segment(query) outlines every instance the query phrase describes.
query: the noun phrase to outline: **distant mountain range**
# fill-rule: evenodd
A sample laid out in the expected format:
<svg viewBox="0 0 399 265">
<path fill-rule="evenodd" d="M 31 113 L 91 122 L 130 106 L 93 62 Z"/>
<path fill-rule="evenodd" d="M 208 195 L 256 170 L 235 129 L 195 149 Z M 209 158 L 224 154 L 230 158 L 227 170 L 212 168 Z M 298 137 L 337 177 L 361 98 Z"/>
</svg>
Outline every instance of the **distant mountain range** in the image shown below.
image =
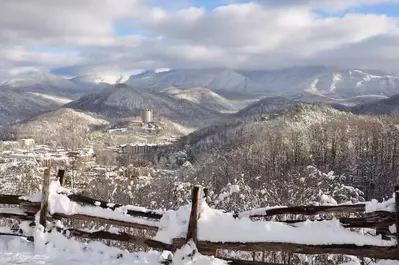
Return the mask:
<svg viewBox="0 0 399 265">
<path fill-rule="evenodd" d="M 142 108 L 151 108 L 156 113 L 177 121 L 195 123 L 217 119 L 224 113 L 231 113 L 243 108 L 256 98 L 262 100 L 236 114 L 245 116 L 291 105 L 297 102 L 306 102 L 311 103 L 320 102 L 329 104 L 346 106 L 345 109 L 360 113 L 377 113 L 390 114 L 398 112 L 396 102 L 399 102 L 399 78 L 377 70 L 346 69 L 320 66 L 310 66 L 308 67 L 297 67 L 275 70 L 237 70 L 226 68 L 186 69 L 176 69 L 161 71 L 146 71 L 139 74 L 129 76 L 124 74 L 107 74 L 83 75 L 68 79 L 46 72 L 35 70 L 22 72 L 0 82 L 0 126 L 19 120 L 27 119 L 44 112 L 56 109 L 66 104 L 69 108 L 97 113 L 109 118 L 122 117 L 139 114 Z"/>
<path fill-rule="evenodd" d="M 363 70 L 334 68 L 319 66 L 314 66 L 310 67 L 298 67 L 276 70 L 259 70 L 255 71 L 245 70 L 236 70 L 225 68 L 193 69 L 182 69 L 173 70 L 157 73 L 153 71 L 147 71 L 140 74 L 131 76 L 126 83 L 139 89 L 154 91 L 159 91 L 171 87 L 185 88 L 202 87 L 210 89 L 214 92 L 224 94 L 229 93 L 254 94 L 262 94 L 270 96 L 284 96 L 288 97 L 294 94 L 306 92 L 317 95 L 321 95 L 334 98 L 347 98 L 359 96 L 370 95 L 391 96 L 399 93 L 399 78 L 384 73 L 380 71 L 367 71 Z"/>
</svg>

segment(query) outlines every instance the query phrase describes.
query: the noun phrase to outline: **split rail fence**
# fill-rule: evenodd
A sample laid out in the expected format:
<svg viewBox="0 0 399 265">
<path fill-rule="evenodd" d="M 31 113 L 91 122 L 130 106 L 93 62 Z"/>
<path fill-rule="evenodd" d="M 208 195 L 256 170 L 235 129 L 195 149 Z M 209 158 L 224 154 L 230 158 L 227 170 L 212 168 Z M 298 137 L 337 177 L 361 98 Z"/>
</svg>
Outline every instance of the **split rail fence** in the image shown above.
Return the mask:
<svg viewBox="0 0 399 265">
<path fill-rule="evenodd" d="M 216 256 L 217 250 L 245 251 L 250 252 L 281 251 L 304 254 L 339 254 L 380 259 L 388 259 L 399 260 L 399 246 L 384 247 L 369 245 L 360 246 L 353 244 L 325 244 L 309 245 L 280 242 L 217 242 L 203 241 L 198 238 L 198 227 L 197 222 L 200 217 L 200 208 L 203 197 L 207 198 L 208 190 L 196 185 L 192 193 L 192 205 L 186 238 L 175 238 L 171 244 L 167 244 L 152 239 L 121 232 L 117 234 L 106 231 L 89 232 L 76 229 L 55 228 L 61 232 L 74 237 L 122 241 L 155 249 L 174 251 L 191 240 L 195 243 L 199 251 L 203 254 Z M 304 206 L 286 207 L 249 211 L 255 214 L 241 213 L 235 213 L 231 218 L 241 218 L 245 216 L 252 219 L 267 218 L 280 215 L 298 215 L 309 216 L 321 214 L 358 214 L 362 217 L 342 217 L 338 219 L 342 226 L 349 229 L 356 228 L 372 228 L 389 234 L 389 226 L 395 225 L 399 228 L 399 194 L 395 200 L 395 212 L 381 211 L 365 213 L 366 204 L 362 203 L 350 205 L 322 206 Z M 23 210 L 23 214 L 16 211 L 6 211 L 10 208 L 0 208 L 0 218 L 9 218 L 24 221 L 31 221 L 34 226 L 35 214 L 40 213 L 40 224 L 46 228 L 46 221 L 68 219 L 90 221 L 133 228 L 158 231 L 158 226 L 142 222 L 130 222 L 83 214 L 48 213 L 48 203 L 50 176 L 50 172 L 47 168 L 44 173 L 44 177 L 41 202 L 33 202 L 22 199 L 20 195 L 0 195 L 0 205 L 17 205 Z M 78 203 L 83 206 L 94 206 L 114 210 L 124 206 L 119 204 L 111 204 L 105 201 L 93 199 L 79 194 L 68 195 L 69 200 Z M 153 221 L 152 224 L 157 222 L 164 216 L 160 212 L 137 207 L 132 210 L 127 210 L 127 215 Z M 231 264 L 245 265 L 251 264 L 276 265 L 272 263 L 253 261 L 228 259 Z M 34 237 L 21 234 L 21 230 L 17 229 L 12 233 L 0 233 L 1 235 L 26 237 L 29 241 L 34 241 Z M 62 185 L 64 182 L 64 170 L 59 170 L 57 178 Z M 281 220 L 289 225 L 306 221 L 306 219 L 300 220 Z M 399 243 L 399 230 L 387 237 L 395 237 Z M 395 195 L 399 193 L 399 185 L 395 190 Z M 320 218 L 315 221 L 322 221 Z"/>
</svg>

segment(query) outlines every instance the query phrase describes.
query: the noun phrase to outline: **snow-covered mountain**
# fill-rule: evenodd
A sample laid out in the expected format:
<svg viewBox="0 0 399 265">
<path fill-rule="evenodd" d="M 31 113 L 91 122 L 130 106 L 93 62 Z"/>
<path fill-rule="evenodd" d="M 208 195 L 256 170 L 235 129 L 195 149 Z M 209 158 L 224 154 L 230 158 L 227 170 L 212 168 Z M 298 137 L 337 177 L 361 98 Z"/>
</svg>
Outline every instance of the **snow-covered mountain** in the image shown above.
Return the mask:
<svg viewBox="0 0 399 265">
<path fill-rule="evenodd" d="M 86 88 L 76 84 L 66 79 L 44 71 L 31 70 L 11 74 L 4 80 L 0 83 L 0 127 L 19 120 L 23 120 L 48 111 L 53 110 L 88 92 Z"/>
<path fill-rule="evenodd" d="M 58 90 L 65 90 L 67 91 L 80 90 L 82 87 L 66 79 L 41 70 L 30 70 L 25 72 L 21 72 L 17 74 L 11 75 L 8 80 L 4 81 L 0 84 L 0 87 L 18 90 L 19 89 L 30 89 L 35 90 L 40 89 L 45 91 Z"/>
<path fill-rule="evenodd" d="M 263 89 L 261 85 L 253 82 L 248 78 L 239 73 L 234 70 L 226 68 L 207 68 L 205 69 L 179 69 L 160 72 L 152 71 L 147 71 L 137 75 L 132 75 L 127 82 L 130 86 L 153 91 L 160 91 L 169 87 L 186 88 L 204 87 L 215 91 L 222 90 L 231 91 L 250 92 Z"/>
<path fill-rule="evenodd" d="M 53 99 L 46 98 L 40 95 L 35 94 L 26 92 L 16 92 L 16 91 L 0 89 L 0 127 L 1 127 L 19 120 L 23 120 L 34 116 L 50 110 L 53 110 L 61 106 L 61 104 Z"/>
<path fill-rule="evenodd" d="M 18 138 L 32 137 L 38 140 L 45 142 L 55 141 L 59 136 L 63 134 L 66 127 L 69 124 L 73 123 L 77 133 L 81 130 L 86 131 L 90 131 L 94 127 L 100 128 L 107 126 L 109 122 L 89 113 L 81 112 L 72 109 L 64 108 L 60 108 L 58 109 L 41 114 L 34 117 L 14 124 L 9 128 L 9 132 L 11 132 Z"/>
<path fill-rule="evenodd" d="M 274 70 L 236 70 L 225 68 L 191 69 L 179 69 L 163 72 L 147 71 L 137 75 L 132 75 L 126 83 L 139 89 L 155 91 L 159 91 L 171 87 L 175 87 L 185 89 L 196 87 L 202 87 L 210 89 L 216 92 L 230 92 L 246 94 L 261 93 L 271 96 L 289 96 L 293 94 L 305 92 L 317 95 L 321 95 L 336 98 L 347 98 L 368 95 L 390 96 L 399 93 L 399 78 L 384 73 L 380 71 L 370 70 L 347 69 L 319 66 L 311 66 L 307 67 L 297 67 Z"/>
<path fill-rule="evenodd" d="M 212 110 L 216 110 L 220 112 L 233 112 L 237 110 L 231 103 L 229 100 L 206 88 L 197 88 L 185 89 L 173 88 L 169 88 L 162 92 L 164 92 L 176 98 L 181 99 L 187 100 L 191 102 L 195 103 Z"/>
<path fill-rule="evenodd" d="M 155 116 L 164 116 L 174 121 L 185 122 L 191 122 L 198 125 L 200 121 L 204 122 L 210 119 L 218 118 L 220 113 L 201 106 L 187 100 L 181 100 L 164 93 L 152 93 L 140 91 L 125 84 L 116 84 L 116 85 L 95 91 L 82 97 L 81 98 L 66 105 L 66 107 L 79 110 L 87 111 L 99 114 L 109 118 L 116 118 L 140 115 L 142 109 L 152 109 Z"/>
<path fill-rule="evenodd" d="M 245 117 L 252 116 L 256 116 L 260 114 L 264 114 L 269 113 L 276 112 L 294 105 L 300 103 L 320 103 L 328 105 L 336 109 L 347 111 L 355 110 L 362 106 L 373 106 L 379 102 L 385 102 L 386 97 L 382 96 L 358 96 L 350 98 L 342 99 L 337 99 L 331 98 L 321 95 L 305 92 L 300 94 L 294 95 L 290 98 L 284 97 L 266 97 L 258 101 L 251 104 L 230 116 L 229 118 Z M 399 100 L 398 105 L 399 107 Z"/>
</svg>

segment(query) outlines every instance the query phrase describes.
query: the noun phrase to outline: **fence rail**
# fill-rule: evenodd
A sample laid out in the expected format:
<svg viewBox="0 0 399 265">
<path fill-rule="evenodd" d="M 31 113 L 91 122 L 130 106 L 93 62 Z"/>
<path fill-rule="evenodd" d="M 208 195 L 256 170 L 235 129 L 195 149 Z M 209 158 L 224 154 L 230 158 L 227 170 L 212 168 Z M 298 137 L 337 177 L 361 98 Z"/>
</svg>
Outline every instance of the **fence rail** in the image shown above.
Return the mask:
<svg viewBox="0 0 399 265">
<path fill-rule="evenodd" d="M 169 245 L 152 239 L 120 232 L 114 233 L 107 231 L 102 231 L 89 232 L 71 228 L 66 229 L 55 227 L 49 227 L 47 231 L 54 229 L 66 235 L 89 239 L 96 239 L 113 240 L 130 243 L 155 249 L 175 251 L 191 240 L 195 243 L 200 252 L 207 255 L 216 255 L 217 251 L 222 249 L 227 250 L 252 252 L 267 251 L 284 251 L 292 253 L 309 254 L 339 254 L 380 259 L 399 259 L 399 250 L 398 245 L 386 247 L 370 245 L 359 246 L 354 244 L 299 244 L 292 242 L 214 242 L 202 240 L 198 236 L 198 222 L 200 218 L 200 208 L 204 195 L 208 194 L 208 190 L 198 186 L 194 186 L 192 196 L 191 211 L 188 222 L 187 234 L 185 238 L 175 238 Z M 70 201 L 77 203 L 83 207 L 89 206 L 117 212 L 122 206 L 126 215 L 138 220 L 122 220 L 84 213 L 69 214 L 58 212 L 50 214 L 47 207 L 48 201 L 50 177 L 47 169 L 44 175 L 43 189 L 41 202 L 32 202 L 19 195 L 0 195 L 0 204 L 9 205 L 18 205 L 20 208 L 0 208 L 0 218 L 9 218 L 24 221 L 35 222 L 35 216 L 39 211 L 40 217 L 40 222 L 45 228 L 47 220 L 53 220 L 68 219 L 90 221 L 133 228 L 149 230 L 159 230 L 158 222 L 163 216 L 163 212 L 143 208 L 110 203 L 78 194 L 65 194 Z M 358 213 L 362 217 L 342 217 L 336 218 L 344 228 L 373 228 L 386 233 L 390 237 L 395 236 L 399 239 L 399 231 L 392 236 L 389 231 L 389 227 L 395 224 L 399 224 L 399 196 L 396 196 L 396 212 L 380 211 L 365 213 L 365 204 L 326 206 L 306 206 L 284 207 L 265 209 L 257 209 L 245 212 L 232 214 L 231 218 L 238 219 L 244 218 L 259 219 L 280 215 L 297 215 L 308 216 L 321 214 Z M 254 265 L 258 264 L 271 265 L 272 263 L 238 260 L 231 260 L 230 264 L 245 265 Z M 22 234 L 21 230 L 17 229 L 12 233 L 0 233 L 0 235 L 11 235 L 24 237 L 31 241 L 35 239 L 31 236 Z M 279 221 L 291 225 L 307 221 L 303 218 Z M 59 172 L 58 177 L 61 184 L 63 183 L 63 172 Z M 317 217 L 314 222 L 326 220 Z M 148 222 L 138 221 L 147 219 Z M 397 186 L 395 193 L 399 190 Z"/>
</svg>

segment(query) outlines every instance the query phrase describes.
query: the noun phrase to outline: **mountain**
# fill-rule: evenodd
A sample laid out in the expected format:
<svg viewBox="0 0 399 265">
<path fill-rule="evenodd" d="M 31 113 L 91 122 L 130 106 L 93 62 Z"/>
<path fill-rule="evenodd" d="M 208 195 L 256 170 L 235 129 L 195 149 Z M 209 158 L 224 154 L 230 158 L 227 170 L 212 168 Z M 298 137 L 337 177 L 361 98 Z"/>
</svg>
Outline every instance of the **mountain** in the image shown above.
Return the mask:
<svg viewBox="0 0 399 265">
<path fill-rule="evenodd" d="M 44 71 L 36 70 L 30 70 L 8 76 L 0 85 L 0 126 L 4 126 L 20 120 L 24 120 L 45 112 L 53 110 L 77 98 L 83 94 L 87 93 L 85 87 L 73 83 L 66 79 Z"/>
<path fill-rule="evenodd" d="M 184 89 L 174 88 L 170 88 L 162 92 L 164 92 L 178 99 L 188 100 L 189 101 L 200 105 L 204 107 L 209 109 L 214 110 L 221 112 L 233 112 L 237 110 L 231 103 L 229 100 L 217 94 L 209 89 L 205 88 L 196 88 Z"/>
<path fill-rule="evenodd" d="M 351 108 L 350 111 L 357 114 L 361 114 L 382 115 L 399 115 L 399 94 L 393 96 L 388 98 L 362 104 L 357 105 Z"/>
<path fill-rule="evenodd" d="M 308 66 L 306 67 L 296 67 L 274 70 L 235 70 L 227 68 L 187 69 L 178 69 L 162 72 L 147 71 L 137 75 L 132 75 L 127 82 L 129 84 L 144 90 L 159 91 L 172 87 L 184 89 L 199 87 L 207 88 L 222 95 L 229 93 L 235 94 L 240 93 L 244 95 L 253 94 L 262 94 L 270 96 L 289 96 L 293 94 L 306 92 L 317 95 L 321 95 L 338 99 L 369 95 L 390 96 L 399 93 L 399 78 L 374 70 L 345 69 L 341 68 L 318 66 Z"/>
<path fill-rule="evenodd" d="M 34 116 L 47 111 L 55 109 L 61 106 L 62 104 L 53 99 L 45 98 L 40 95 L 35 94 L 26 92 L 18 92 L 11 90 L 4 89 L 0 89 L 0 127 L 1 127 L 19 120 L 23 120 Z"/>
<path fill-rule="evenodd" d="M 162 93 L 152 93 L 140 91 L 124 84 L 118 84 L 91 93 L 84 96 L 77 100 L 65 105 L 69 108 L 91 112 L 103 115 L 105 117 L 112 119 L 116 118 L 140 115 L 142 109 L 152 109 L 155 115 L 160 115 L 165 116 L 173 121 L 182 121 L 193 124 L 199 125 L 199 122 L 203 122 L 220 117 L 220 113 L 208 109 L 186 100 L 177 99 L 172 96 Z"/>
<path fill-rule="evenodd" d="M 253 82 L 246 77 L 231 69 L 225 68 L 207 68 L 205 69 L 178 69 L 161 72 L 147 71 L 137 75 L 132 75 L 127 82 L 127 84 L 147 90 L 154 91 L 160 91 L 169 87 L 186 88 L 204 87 L 215 91 L 222 90 L 241 92 L 248 92 L 257 91 L 262 89 L 261 85 Z"/>
<path fill-rule="evenodd" d="M 321 95 L 313 94 L 306 92 L 298 94 L 294 95 L 290 98 L 284 97 L 267 97 L 263 98 L 258 101 L 253 103 L 242 109 L 236 113 L 231 115 L 232 118 L 253 116 L 261 114 L 270 113 L 282 110 L 293 105 L 300 103 L 306 103 L 310 104 L 315 103 L 322 103 L 330 106 L 336 109 L 344 111 L 351 111 L 352 108 L 356 108 L 356 105 L 372 103 L 387 97 L 374 95 L 359 96 L 346 99 L 337 99 L 331 98 Z"/>
<path fill-rule="evenodd" d="M 67 97 L 65 98 L 75 99 L 86 93 L 92 89 L 92 87 L 87 85 L 74 83 L 67 79 L 51 74 L 51 73 L 39 70 L 31 70 L 11 75 L 8 79 L 0 84 L 0 89 L 3 90 L 5 89 L 10 90 L 17 92 L 36 92 L 45 94 L 49 95 Z"/>
<path fill-rule="evenodd" d="M 272 99 L 281 105 L 285 104 L 287 107 L 281 109 L 272 113 L 266 114 L 262 117 L 241 117 L 238 119 L 225 120 L 225 122 L 213 125 L 199 130 L 187 136 L 182 140 L 185 146 L 190 146 L 192 153 L 198 155 L 202 153 L 228 152 L 234 149 L 238 150 L 243 149 L 247 149 L 249 145 L 256 145 L 260 146 L 267 145 L 268 138 L 265 133 L 268 132 L 275 134 L 279 134 L 289 129 L 299 133 L 305 131 L 304 136 L 310 135 L 308 129 L 317 124 L 331 122 L 338 118 L 352 117 L 356 116 L 346 112 L 342 112 L 323 104 L 306 104 L 300 103 L 289 105 L 290 102 L 284 102 L 284 100 L 277 98 Z M 306 142 L 311 140 L 306 137 Z M 215 159 L 215 164 L 219 161 Z"/>
<path fill-rule="evenodd" d="M 8 133 L 13 135 L 17 138 L 33 138 L 39 142 L 44 143 L 49 143 L 52 141 L 56 142 L 61 139 L 64 135 L 76 132 L 76 133 L 89 132 L 93 127 L 107 126 L 109 122 L 92 114 L 82 112 L 67 108 L 59 108 L 59 109 L 41 114 L 29 119 L 17 123 L 13 125 L 8 129 Z"/>
<path fill-rule="evenodd" d="M 234 114 L 232 114 L 232 117 L 236 118 L 253 116 L 261 114 L 274 112 L 287 108 L 299 102 L 294 100 L 282 97 L 271 97 L 269 98 L 265 98 L 258 101 L 246 107 L 238 112 Z"/>
</svg>

